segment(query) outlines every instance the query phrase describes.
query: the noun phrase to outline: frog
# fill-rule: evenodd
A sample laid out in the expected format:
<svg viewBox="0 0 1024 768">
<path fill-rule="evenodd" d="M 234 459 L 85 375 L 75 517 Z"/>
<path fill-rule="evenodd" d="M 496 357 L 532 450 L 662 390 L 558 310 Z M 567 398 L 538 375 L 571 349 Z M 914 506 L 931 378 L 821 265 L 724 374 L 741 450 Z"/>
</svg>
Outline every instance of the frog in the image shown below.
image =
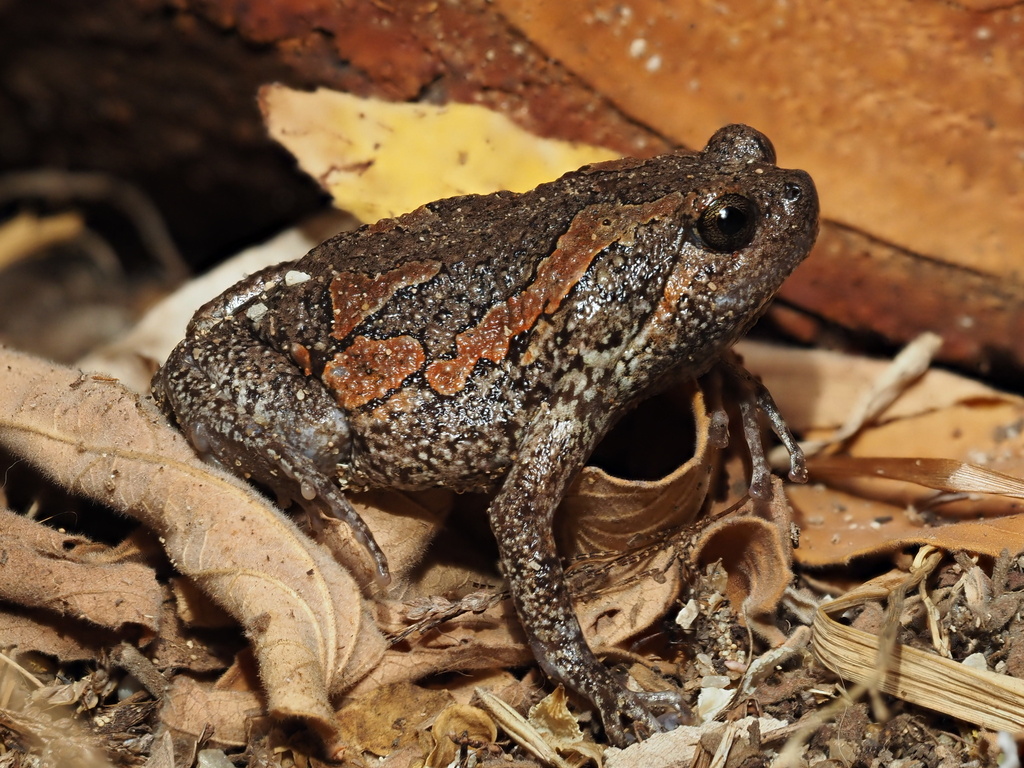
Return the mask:
<svg viewBox="0 0 1024 768">
<path fill-rule="evenodd" d="M 609 743 L 620 746 L 663 729 L 664 692 L 634 691 L 599 660 L 583 636 L 552 530 L 556 508 L 599 441 L 622 416 L 647 397 L 710 372 L 762 314 L 785 279 L 810 252 L 818 230 L 818 197 L 808 173 L 780 168 L 770 139 L 750 126 L 735 124 L 717 130 L 703 149 L 590 164 L 527 191 L 455 196 L 330 238 L 300 258 L 255 272 L 198 310 L 182 340 L 153 378 L 153 397 L 201 454 L 295 502 L 345 522 L 370 557 L 382 586 L 388 582 L 387 558 L 345 494 L 383 488 L 413 490 L 437 487 L 491 494 L 487 515 L 516 611 L 538 664 L 552 681 L 563 684 L 596 710 Z M 765 389 L 741 412 L 753 457 L 760 409 L 790 449 L 794 478 L 803 472 L 799 450 Z"/>
</svg>

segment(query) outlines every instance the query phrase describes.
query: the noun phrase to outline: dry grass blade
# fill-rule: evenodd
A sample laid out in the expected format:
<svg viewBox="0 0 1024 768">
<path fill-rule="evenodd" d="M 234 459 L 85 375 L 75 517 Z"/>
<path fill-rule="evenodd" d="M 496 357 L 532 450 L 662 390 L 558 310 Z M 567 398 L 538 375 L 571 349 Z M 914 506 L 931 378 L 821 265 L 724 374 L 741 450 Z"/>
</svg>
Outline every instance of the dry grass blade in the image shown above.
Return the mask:
<svg viewBox="0 0 1024 768">
<path fill-rule="evenodd" d="M 812 629 L 812 648 L 820 661 L 845 679 L 868 686 L 910 702 L 992 730 L 1024 731 L 1024 681 L 984 670 L 973 669 L 952 660 L 895 643 L 887 660 L 880 664 L 880 653 L 884 657 L 885 641 L 869 633 L 841 624 L 834 618 L 869 601 L 885 600 L 902 587 L 891 580 L 870 582 L 819 608 Z"/>
<path fill-rule="evenodd" d="M 1006 474 L 953 459 L 925 458 L 865 457 L 841 456 L 813 460 L 809 465 L 815 476 L 865 476 L 910 482 L 926 487 L 952 493 L 984 493 L 1024 499 L 1024 480 Z"/>
<path fill-rule="evenodd" d="M 867 424 L 872 422 L 894 402 L 906 389 L 909 384 L 922 376 L 928 368 L 934 355 L 941 345 L 942 339 L 934 333 L 923 333 L 904 348 L 878 376 L 869 388 L 865 390 L 851 409 L 843 425 L 826 440 L 804 442 L 802 446 L 809 457 L 829 445 L 840 443 L 857 433 Z"/>
</svg>

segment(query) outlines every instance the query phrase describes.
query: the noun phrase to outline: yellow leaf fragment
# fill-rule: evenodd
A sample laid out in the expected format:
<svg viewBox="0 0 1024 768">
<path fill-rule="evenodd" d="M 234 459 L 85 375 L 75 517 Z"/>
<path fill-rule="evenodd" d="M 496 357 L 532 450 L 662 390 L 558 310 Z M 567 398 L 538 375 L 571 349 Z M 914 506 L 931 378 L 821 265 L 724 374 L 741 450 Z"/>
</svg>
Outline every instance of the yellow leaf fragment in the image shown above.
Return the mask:
<svg viewBox="0 0 1024 768">
<path fill-rule="evenodd" d="M 568 762 L 564 760 L 546 740 L 540 731 L 505 702 L 496 696 L 482 689 L 477 689 L 477 694 L 485 708 L 508 735 L 525 750 L 542 763 L 553 768 L 570 768 Z"/>
<path fill-rule="evenodd" d="M 84 230 L 84 222 L 80 214 L 72 212 L 40 217 L 28 212 L 22 212 L 0 225 L 0 267 L 5 267 L 33 253 L 55 244 L 66 242 L 79 236 Z"/>
<path fill-rule="evenodd" d="M 563 686 L 559 685 L 554 691 L 532 707 L 529 712 L 529 721 L 554 749 L 560 754 L 566 756 L 570 763 L 575 765 L 582 761 L 589 761 L 598 766 L 602 765 L 603 748 L 592 741 L 585 739 L 577 721 L 568 708 L 567 695 Z"/>
<path fill-rule="evenodd" d="M 538 137 L 525 131 L 506 117 L 481 106 L 461 104 L 443 105 L 396 103 L 364 98 L 323 88 L 310 93 L 275 84 L 262 87 L 259 101 L 269 133 L 296 157 L 300 165 L 334 197 L 335 205 L 348 211 L 366 223 L 406 213 L 430 201 L 463 194 L 484 194 L 500 190 L 525 191 L 588 163 L 614 159 L 620 155 L 604 148 Z"/>
</svg>

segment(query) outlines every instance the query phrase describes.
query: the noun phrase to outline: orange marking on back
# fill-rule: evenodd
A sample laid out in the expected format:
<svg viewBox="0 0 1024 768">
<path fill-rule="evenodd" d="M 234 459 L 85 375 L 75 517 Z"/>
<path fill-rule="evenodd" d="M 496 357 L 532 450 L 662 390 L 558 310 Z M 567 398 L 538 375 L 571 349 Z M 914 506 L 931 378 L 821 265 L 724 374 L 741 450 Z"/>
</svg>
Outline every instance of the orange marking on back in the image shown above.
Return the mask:
<svg viewBox="0 0 1024 768">
<path fill-rule="evenodd" d="M 298 342 L 294 342 L 288 347 L 289 354 L 292 359 L 302 370 L 306 376 L 310 376 L 312 372 L 312 366 L 311 357 L 308 348 Z"/>
<path fill-rule="evenodd" d="M 345 338 L 364 320 L 379 310 L 402 288 L 420 284 L 434 277 L 441 268 L 437 261 L 412 261 L 377 276 L 351 272 L 338 273 L 331 282 L 330 290 L 334 314 L 332 337 L 340 340 Z"/>
<path fill-rule="evenodd" d="M 555 250 L 540 262 L 534 281 L 520 293 L 491 308 L 477 324 L 457 336 L 455 358 L 437 360 L 428 365 L 425 374 L 427 382 L 438 394 L 451 395 L 461 390 L 477 362 L 484 359 L 499 363 L 508 354 L 511 338 L 532 329 L 541 315 L 554 313 L 571 290 L 583 277 L 598 254 L 616 242 L 629 245 L 634 229 L 656 218 L 668 216 L 681 205 L 682 196 L 676 193 L 650 203 L 639 205 L 606 204 L 589 206 L 575 216 L 566 232 L 559 238 Z"/>
<path fill-rule="evenodd" d="M 323 380 L 328 389 L 334 393 L 336 400 L 341 407 L 350 410 L 387 395 L 390 391 L 400 387 L 405 378 L 421 368 L 425 360 L 424 351 L 419 342 L 407 335 L 377 341 L 364 336 L 357 336 L 347 348 L 339 352 L 324 369 Z"/>
</svg>

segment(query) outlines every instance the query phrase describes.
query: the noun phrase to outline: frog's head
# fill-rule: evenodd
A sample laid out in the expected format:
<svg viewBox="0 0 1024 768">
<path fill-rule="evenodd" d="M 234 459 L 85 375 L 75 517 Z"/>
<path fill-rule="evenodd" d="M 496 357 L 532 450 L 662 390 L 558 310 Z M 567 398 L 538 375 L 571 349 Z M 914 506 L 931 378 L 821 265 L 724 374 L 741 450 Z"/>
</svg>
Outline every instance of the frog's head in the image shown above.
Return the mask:
<svg viewBox="0 0 1024 768">
<path fill-rule="evenodd" d="M 819 204 L 813 181 L 805 171 L 778 168 L 773 146 L 763 134 L 745 125 L 729 125 L 716 132 L 702 152 L 688 157 L 683 168 L 689 181 L 676 216 L 682 239 L 664 294 L 662 308 L 666 311 L 664 332 L 675 335 L 697 366 L 708 356 L 732 344 L 755 322 L 788 275 L 809 255 L 818 231 Z"/>
<path fill-rule="evenodd" d="M 704 271 L 720 290 L 713 291 L 719 313 L 724 313 L 734 306 L 739 313 L 758 315 L 786 278 L 809 253 L 817 235 L 819 206 L 814 183 L 805 171 L 778 168 L 774 148 L 766 136 L 746 125 L 729 125 L 716 132 L 701 153 L 695 156 L 698 167 L 696 178 L 704 180 L 691 202 L 694 225 L 689 239 L 691 245 L 703 251 Z"/>
<path fill-rule="evenodd" d="M 629 331 L 630 341 L 623 350 L 632 370 L 647 372 L 637 380 L 682 367 L 687 374 L 699 375 L 755 322 L 786 278 L 811 250 L 818 228 L 818 199 L 812 180 L 804 171 L 777 168 L 773 146 L 765 136 L 748 126 L 734 125 L 720 129 L 700 153 L 664 155 L 630 167 L 627 173 L 643 182 L 630 188 L 632 197 L 650 202 L 619 207 L 614 220 L 629 236 L 619 237 L 609 254 L 623 254 L 617 274 L 619 282 L 633 286 L 628 293 L 635 306 L 628 319 L 644 318 Z"/>
</svg>

